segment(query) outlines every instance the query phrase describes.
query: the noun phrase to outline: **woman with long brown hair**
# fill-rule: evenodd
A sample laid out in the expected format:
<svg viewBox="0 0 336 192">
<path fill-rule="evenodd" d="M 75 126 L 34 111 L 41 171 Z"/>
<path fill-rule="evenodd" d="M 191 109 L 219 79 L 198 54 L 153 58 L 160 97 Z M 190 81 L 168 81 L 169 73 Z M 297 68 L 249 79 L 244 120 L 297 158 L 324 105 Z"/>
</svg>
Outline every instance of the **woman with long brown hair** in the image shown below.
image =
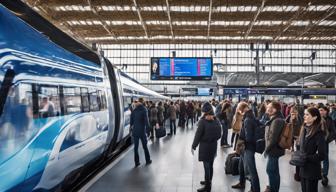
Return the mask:
<svg viewBox="0 0 336 192">
<path fill-rule="evenodd" d="M 321 172 L 321 161 L 323 161 L 326 155 L 325 145 L 326 145 L 324 133 L 321 127 L 321 117 L 320 113 L 318 109 L 313 107 L 309 107 L 311 108 L 306 109 L 304 113 L 304 124 L 301 130 L 300 137 L 300 150 L 306 155 L 304 156 L 305 164 L 300 169 L 301 182 L 302 192 L 318 192 L 318 180 L 322 179 Z"/>
</svg>

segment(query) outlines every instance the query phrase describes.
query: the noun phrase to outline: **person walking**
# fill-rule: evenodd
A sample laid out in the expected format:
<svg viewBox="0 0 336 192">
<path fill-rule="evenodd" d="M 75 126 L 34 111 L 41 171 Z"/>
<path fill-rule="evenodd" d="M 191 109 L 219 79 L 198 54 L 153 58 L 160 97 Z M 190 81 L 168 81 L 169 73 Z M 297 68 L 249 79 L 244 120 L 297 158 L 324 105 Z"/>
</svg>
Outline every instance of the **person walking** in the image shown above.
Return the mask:
<svg viewBox="0 0 336 192">
<path fill-rule="evenodd" d="M 140 164 L 138 151 L 139 143 L 139 139 L 141 142 L 144 150 L 146 162 L 147 165 L 152 163 L 147 145 L 146 129 L 150 128 L 149 127 L 148 110 L 144 107 L 143 102 L 144 104 L 144 99 L 139 97 L 138 101 L 135 101 L 135 108 L 132 112 L 131 114 L 130 125 L 132 130 L 132 134 L 134 145 L 134 155 L 135 167 L 138 167 Z"/>
<path fill-rule="evenodd" d="M 265 149 L 264 154 L 267 158 L 266 170 L 268 177 L 269 181 L 269 185 L 265 191 L 278 192 L 280 188 L 280 181 L 279 162 L 279 158 L 285 154 L 285 149 L 280 148 L 278 144 L 280 139 L 282 131 L 285 125 L 285 121 L 282 117 L 281 107 L 280 103 L 276 102 L 277 101 L 273 101 L 267 105 L 267 113 L 271 119 L 266 123 L 265 132 Z"/>
<path fill-rule="evenodd" d="M 321 117 L 320 113 L 318 109 L 313 107 L 309 107 L 311 108 L 306 109 L 304 113 L 304 124 L 301 130 L 300 139 L 300 149 L 305 155 L 303 156 L 305 163 L 300 169 L 301 183 L 302 192 L 318 192 L 318 180 L 322 179 L 321 172 L 321 161 L 325 160 L 326 154 L 326 146 L 325 135 L 322 129 L 321 124 Z"/>
<path fill-rule="evenodd" d="M 172 134 L 176 135 L 176 108 L 173 101 L 170 104 L 169 108 L 168 109 L 168 113 L 170 121 L 170 133 L 167 135 L 174 135 Z"/>
<path fill-rule="evenodd" d="M 202 106 L 202 112 L 205 114 L 201 118 L 198 123 L 198 127 L 193 141 L 191 150 L 193 154 L 199 144 L 199 161 L 203 162 L 204 168 L 204 174 L 205 180 L 200 182 L 200 184 L 205 186 L 197 190 L 199 192 L 211 192 L 211 186 L 213 174 L 213 165 L 217 152 L 217 142 L 221 136 L 221 126 L 219 122 L 214 115 L 214 112 L 210 103 L 208 102 Z"/>
</svg>

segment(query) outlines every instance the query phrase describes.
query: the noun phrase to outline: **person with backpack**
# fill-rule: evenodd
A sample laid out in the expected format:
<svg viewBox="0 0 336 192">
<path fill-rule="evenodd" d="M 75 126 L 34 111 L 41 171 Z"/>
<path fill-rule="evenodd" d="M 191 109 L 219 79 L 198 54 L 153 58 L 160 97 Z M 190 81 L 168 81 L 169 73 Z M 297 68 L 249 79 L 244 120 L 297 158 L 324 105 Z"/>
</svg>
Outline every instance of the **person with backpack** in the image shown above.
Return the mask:
<svg viewBox="0 0 336 192">
<path fill-rule="evenodd" d="M 281 109 L 281 104 L 275 101 L 273 101 L 267 105 L 267 113 L 271 119 L 266 123 L 265 132 L 265 149 L 264 154 L 267 158 L 266 171 L 268 176 L 269 182 L 269 187 L 268 185 L 265 191 L 275 192 L 278 192 L 280 187 L 280 181 L 279 162 L 279 158 L 285 154 L 285 149 L 281 148 L 279 145 L 280 138 L 283 130 L 285 126 L 285 122 L 282 118 Z"/>
<path fill-rule="evenodd" d="M 205 180 L 200 182 L 200 184 L 205 186 L 197 190 L 199 192 L 211 192 L 211 186 L 213 174 L 213 165 L 217 152 L 217 142 L 221 136 L 221 127 L 220 123 L 216 118 L 213 110 L 211 104 L 208 102 L 202 106 L 202 111 L 204 114 L 198 123 L 198 126 L 192 145 L 191 153 L 193 154 L 199 144 L 199 161 L 203 161 L 204 168 Z"/>
<path fill-rule="evenodd" d="M 329 162 L 329 143 L 331 143 L 336 138 L 335 127 L 334 123 L 332 119 L 329 115 L 329 111 L 328 107 L 324 106 L 321 106 L 319 109 L 320 114 L 322 118 L 322 128 L 326 136 L 325 138 L 326 142 L 326 157 L 323 161 L 322 178 L 322 185 L 324 186 L 328 186 L 328 182 Z"/>
<path fill-rule="evenodd" d="M 300 167 L 301 184 L 302 192 L 318 192 L 318 180 L 322 179 L 321 172 L 321 161 L 325 160 L 326 154 L 326 148 L 325 135 L 322 129 L 321 124 L 321 117 L 320 113 L 318 109 L 313 107 L 309 107 L 311 108 L 306 109 L 304 113 L 304 124 L 301 130 L 300 139 L 300 149 L 303 153 L 302 159 L 304 160 L 304 165 Z"/>
<path fill-rule="evenodd" d="M 238 138 L 244 142 L 245 148 L 243 155 L 243 159 L 244 167 L 246 167 L 247 172 L 246 177 L 248 177 L 251 182 L 251 192 L 260 192 L 260 186 L 258 174 L 256 167 L 255 155 L 256 149 L 257 131 L 259 123 L 255 117 L 253 110 L 248 107 L 247 107 L 243 109 L 244 118 L 243 125 L 240 134 Z"/>
</svg>

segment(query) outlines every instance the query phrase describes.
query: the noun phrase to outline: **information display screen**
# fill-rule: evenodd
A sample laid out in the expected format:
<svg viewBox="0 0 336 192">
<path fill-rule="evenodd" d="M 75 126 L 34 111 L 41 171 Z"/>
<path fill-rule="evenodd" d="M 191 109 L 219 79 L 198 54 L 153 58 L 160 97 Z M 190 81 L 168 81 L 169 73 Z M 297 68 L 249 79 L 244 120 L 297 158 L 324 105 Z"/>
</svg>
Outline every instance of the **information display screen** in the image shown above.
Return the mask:
<svg viewBox="0 0 336 192">
<path fill-rule="evenodd" d="M 151 75 L 151 80 L 211 80 L 213 72 L 213 65 L 212 58 L 184 58 L 178 57 L 180 58 L 160 57 L 151 58 L 151 67 L 150 71 Z"/>
<path fill-rule="evenodd" d="M 200 96 L 208 96 L 213 95 L 213 88 L 198 88 L 197 91 L 197 95 Z"/>
</svg>

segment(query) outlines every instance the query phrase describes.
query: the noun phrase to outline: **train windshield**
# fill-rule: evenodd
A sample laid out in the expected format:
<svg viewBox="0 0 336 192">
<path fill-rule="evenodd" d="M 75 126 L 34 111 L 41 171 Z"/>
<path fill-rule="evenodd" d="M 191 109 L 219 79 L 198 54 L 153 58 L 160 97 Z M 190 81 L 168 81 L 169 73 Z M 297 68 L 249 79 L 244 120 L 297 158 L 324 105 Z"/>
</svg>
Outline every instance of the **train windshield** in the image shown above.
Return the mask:
<svg viewBox="0 0 336 192">
<path fill-rule="evenodd" d="M 36 134 L 37 130 L 33 130 L 33 126 L 32 125 L 33 121 L 32 104 L 32 85 L 26 84 L 20 83 L 22 84 L 14 85 L 10 86 L 6 100 L 3 107 L 3 111 L 0 117 L 0 165 L 9 158 L 15 154 L 27 144 L 32 137 Z"/>
</svg>

